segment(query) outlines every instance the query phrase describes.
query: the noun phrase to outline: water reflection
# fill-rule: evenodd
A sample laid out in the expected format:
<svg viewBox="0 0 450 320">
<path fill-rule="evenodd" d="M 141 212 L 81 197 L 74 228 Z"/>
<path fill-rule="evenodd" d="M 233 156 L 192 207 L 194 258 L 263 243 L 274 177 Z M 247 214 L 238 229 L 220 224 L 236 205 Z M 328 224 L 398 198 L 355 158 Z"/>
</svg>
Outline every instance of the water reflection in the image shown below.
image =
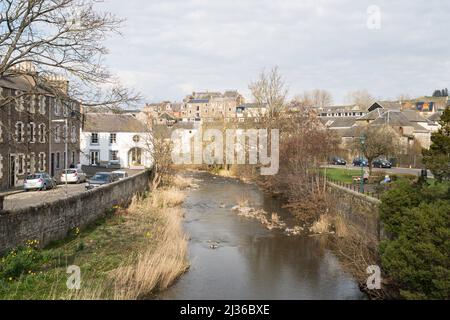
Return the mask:
<svg viewBox="0 0 450 320">
<path fill-rule="evenodd" d="M 230 210 L 244 194 L 252 205 L 261 207 L 270 212 L 277 212 L 284 217 L 286 213 L 275 200 L 263 195 L 255 186 L 241 183 L 237 180 L 213 177 L 205 173 L 195 173 L 194 177 L 201 180 L 199 189 L 190 191 L 185 204 L 186 214 L 185 228 L 190 237 L 190 252 L 191 268 L 174 286 L 162 294 L 159 298 L 166 299 L 360 299 L 364 298 L 353 279 L 343 272 L 335 256 L 326 249 L 324 242 L 315 237 L 289 237 L 277 231 L 268 231 L 255 221 L 239 217 Z M 210 241 L 219 241 L 219 247 L 214 250 L 210 248 Z"/>
</svg>

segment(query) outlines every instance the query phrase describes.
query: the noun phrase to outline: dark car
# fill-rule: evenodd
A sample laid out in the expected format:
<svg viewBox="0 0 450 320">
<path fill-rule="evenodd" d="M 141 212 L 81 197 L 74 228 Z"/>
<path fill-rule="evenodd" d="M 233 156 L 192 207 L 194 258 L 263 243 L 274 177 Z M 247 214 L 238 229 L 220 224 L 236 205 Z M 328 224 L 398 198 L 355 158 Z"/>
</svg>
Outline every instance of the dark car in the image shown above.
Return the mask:
<svg viewBox="0 0 450 320">
<path fill-rule="evenodd" d="M 117 181 L 118 179 L 116 175 L 110 172 L 97 172 L 93 177 L 89 179 L 86 185 L 86 189 L 91 189 L 97 187 Z"/>
<path fill-rule="evenodd" d="M 388 161 L 384 159 L 375 159 L 372 163 L 373 167 L 378 168 L 391 168 L 392 166 L 391 162 Z"/>
<path fill-rule="evenodd" d="M 330 159 L 330 164 L 335 165 L 346 165 L 346 161 L 342 158 L 337 156 L 335 156 Z"/>
<path fill-rule="evenodd" d="M 360 166 L 358 167 L 364 166 L 368 166 L 368 160 L 364 158 L 355 158 L 353 161 L 353 166 Z"/>
</svg>

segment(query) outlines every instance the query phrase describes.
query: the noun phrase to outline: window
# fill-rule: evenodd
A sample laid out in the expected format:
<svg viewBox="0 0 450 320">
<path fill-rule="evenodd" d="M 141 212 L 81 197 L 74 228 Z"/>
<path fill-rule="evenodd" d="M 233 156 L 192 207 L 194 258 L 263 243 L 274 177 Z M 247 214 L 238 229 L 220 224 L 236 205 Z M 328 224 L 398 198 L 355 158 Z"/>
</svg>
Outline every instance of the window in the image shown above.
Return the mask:
<svg viewBox="0 0 450 320">
<path fill-rule="evenodd" d="M 3 158 L 1 154 L 0 157 L 0 180 L 3 176 Z"/>
<path fill-rule="evenodd" d="M 54 140 L 57 144 L 58 143 L 60 142 L 61 134 L 61 129 L 59 125 L 57 125 L 54 130 Z"/>
<path fill-rule="evenodd" d="M 36 108 L 36 97 L 33 93 L 30 97 L 29 112 L 32 114 L 34 114 L 36 109 L 35 106 Z"/>
<path fill-rule="evenodd" d="M 75 164 L 75 151 L 72 151 L 72 162 L 71 160 L 72 164 Z"/>
<path fill-rule="evenodd" d="M 56 168 L 59 169 L 60 167 L 60 154 L 58 151 L 56 154 Z"/>
<path fill-rule="evenodd" d="M 115 144 L 116 142 L 116 133 L 110 133 L 110 144 Z"/>
<path fill-rule="evenodd" d="M 199 105 L 198 107 L 197 105 L 196 110 L 199 111 L 200 109 Z"/>
<path fill-rule="evenodd" d="M 17 90 L 16 92 L 15 90 L 15 96 L 17 96 L 17 98 L 15 100 L 15 107 L 18 112 L 22 112 L 24 109 L 24 98 L 21 91 Z"/>
<path fill-rule="evenodd" d="M 40 95 L 38 98 L 38 104 L 39 112 L 43 115 L 45 115 L 46 111 L 45 107 L 46 105 L 46 97 L 44 95 Z"/>
<path fill-rule="evenodd" d="M 44 152 L 40 152 L 39 155 L 38 160 L 39 164 L 38 162 L 38 167 L 39 171 L 45 171 L 45 158 L 46 154 Z"/>
<path fill-rule="evenodd" d="M 19 175 L 24 174 L 25 166 L 25 158 L 24 154 L 19 154 L 18 157 L 18 173 Z"/>
<path fill-rule="evenodd" d="M 61 115 L 60 114 L 61 105 L 61 101 L 58 99 L 57 98 L 54 104 L 54 114 L 57 116 Z"/>
<path fill-rule="evenodd" d="M 136 143 L 138 143 L 140 140 L 140 136 L 138 135 L 134 135 L 133 137 L 133 141 Z"/>
<path fill-rule="evenodd" d="M 91 136 L 91 144 L 98 144 L 99 142 L 98 137 L 98 133 L 92 133 Z"/>
<path fill-rule="evenodd" d="M 24 137 L 23 128 L 23 123 L 19 121 L 19 122 L 16 123 L 16 141 L 18 142 L 22 142 Z"/>
<path fill-rule="evenodd" d="M 71 131 L 71 139 L 72 143 L 75 143 L 77 141 L 77 137 L 76 126 L 72 126 Z"/>
<path fill-rule="evenodd" d="M 29 141 L 30 143 L 34 143 L 35 141 L 35 123 L 31 122 L 29 125 Z"/>
<path fill-rule="evenodd" d="M 110 161 L 117 161 L 119 160 L 118 155 L 118 151 L 114 150 L 110 151 Z"/>
<path fill-rule="evenodd" d="M 63 152 L 63 167 L 66 168 L 67 167 L 66 164 L 67 163 L 66 160 L 66 152 Z"/>
<path fill-rule="evenodd" d="M 45 124 L 40 124 L 39 127 L 39 142 L 41 143 L 45 143 L 45 134 L 46 136 L 45 128 Z"/>
<path fill-rule="evenodd" d="M 30 158 L 29 165 L 28 170 L 29 168 L 28 172 L 33 173 L 37 172 L 36 171 L 35 168 L 36 170 L 36 164 L 35 153 L 31 153 Z"/>
</svg>

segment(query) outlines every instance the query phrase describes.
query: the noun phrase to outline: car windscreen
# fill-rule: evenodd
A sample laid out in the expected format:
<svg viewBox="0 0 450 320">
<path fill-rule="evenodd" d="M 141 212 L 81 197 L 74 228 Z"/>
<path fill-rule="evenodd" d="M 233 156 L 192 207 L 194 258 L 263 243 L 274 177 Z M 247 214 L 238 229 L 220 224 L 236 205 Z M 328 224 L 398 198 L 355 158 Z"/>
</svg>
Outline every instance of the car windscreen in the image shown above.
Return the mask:
<svg viewBox="0 0 450 320">
<path fill-rule="evenodd" d="M 92 180 L 96 180 L 107 181 L 109 179 L 110 175 L 108 174 L 95 174 L 92 178 Z"/>
<path fill-rule="evenodd" d="M 26 179 L 31 180 L 39 179 L 43 177 L 41 174 L 30 174 L 32 175 L 28 175 Z"/>
</svg>

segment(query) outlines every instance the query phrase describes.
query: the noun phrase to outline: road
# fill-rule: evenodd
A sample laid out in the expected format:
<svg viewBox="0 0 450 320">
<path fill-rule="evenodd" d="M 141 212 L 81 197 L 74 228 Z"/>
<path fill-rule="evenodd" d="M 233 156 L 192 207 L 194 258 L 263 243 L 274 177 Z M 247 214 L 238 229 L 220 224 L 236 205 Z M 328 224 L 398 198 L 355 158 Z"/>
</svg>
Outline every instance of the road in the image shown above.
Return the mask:
<svg viewBox="0 0 450 320">
<path fill-rule="evenodd" d="M 66 197 L 66 188 L 64 184 L 58 185 L 55 189 L 51 189 L 46 191 L 34 191 L 22 192 L 9 195 L 4 198 L 4 210 L 15 210 L 31 206 L 35 206 L 44 203 L 52 202 Z M 85 182 L 80 184 L 67 184 L 67 196 L 71 196 L 85 192 Z M 136 170 L 122 169 L 128 172 L 129 176 L 132 176 L 142 171 Z M 108 171 L 103 168 L 97 168 L 96 172 L 104 171 Z"/>
<path fill-rule="evenodd" d="M 421 169 L 409 168 L 405 168 L 395 167 L 390 169 L 378 168 L 373 168 L 374 171 L 383 171 L 389 174 L 410 174 L 414 175 L 419 176 L 421 172 Z M 350 165 L 350 166 L 329 165 L 325 167 L 331 168 L 350 169 L 358 170 L 361 168 Z M 430 171 L 428 169 L 428 178 L 434 178 L 434 177 Z M 368 166 L 364 168 L 368 170 Z"/>
</svg>

